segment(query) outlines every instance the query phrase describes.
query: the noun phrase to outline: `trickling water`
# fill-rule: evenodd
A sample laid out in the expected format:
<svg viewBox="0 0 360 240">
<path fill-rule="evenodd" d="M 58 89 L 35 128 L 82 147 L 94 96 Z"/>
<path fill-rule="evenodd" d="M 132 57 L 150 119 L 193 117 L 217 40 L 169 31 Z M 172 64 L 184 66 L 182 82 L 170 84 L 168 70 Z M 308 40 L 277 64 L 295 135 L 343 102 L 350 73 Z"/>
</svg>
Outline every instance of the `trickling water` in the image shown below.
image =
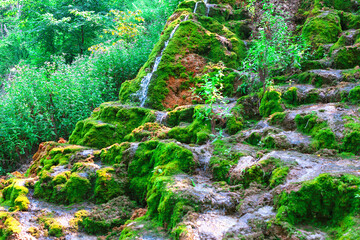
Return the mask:
<svg viewBox="0 0 360 240">
<path fill-rule="evenodd" d="M 153 75 L 157 70 L 161 61 L 163 54 L 168 45 L 170 41 L 173 37 L 178 28 L 179 28 L 180 24 L 178 24 L 173 30 L 170 35 L 168 40 L 166 41 L 164 46 L 160 54 L 155 60 L 155 62 L 152 70 L 150 74 L 149 72 L 142 80 L 140 85 L 140 89 L 134 94 L 139 98 L 140 102 L 140 107 L 144 107 L 146 99 L 147 99 L 148 88 Z M 187 15 L 184 20 L 185 22 L 188 18 L 188 17 Z"/>
<path fill-rule="evenodd" d="M 156 122 L 160 124 L 164 124 L 164 123 L 166 120 L 168 116 L 168 113 L 166 112 L 157 111 L 156 113 L 155 111 L 156 118 Z"/>
</svg>

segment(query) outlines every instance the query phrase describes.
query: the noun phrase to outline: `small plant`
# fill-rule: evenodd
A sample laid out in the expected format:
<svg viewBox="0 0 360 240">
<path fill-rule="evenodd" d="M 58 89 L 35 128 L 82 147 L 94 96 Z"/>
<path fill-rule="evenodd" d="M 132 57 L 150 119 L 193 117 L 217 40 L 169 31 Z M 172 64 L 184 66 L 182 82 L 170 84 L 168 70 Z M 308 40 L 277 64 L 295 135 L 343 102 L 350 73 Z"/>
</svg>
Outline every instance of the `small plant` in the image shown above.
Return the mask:
<svg viewBox="0 0 360 240">
<path fill-rule="evenodd" d="M 307 47 L 305 43 L 301 38 L 297 38 L 293 36 L 291 31 L 288 28 L 285 18 L 275 12 L 275 7 L 271 4 L 264 2 L 263 5 L 263 11 L 262 18 L 259 23 L 257 35 L 253 36 L 255 40 L 253 46 L 248 50 L 248 55 L 243 62 L 243 69 L 244 73 L 248 74 L 252 72 L 258 75 L 263 87 L 263 93 L 265 93 L 268 86 L 272 84 L 272 78 L 276 75 L 278 71 L 289 70 L 296 68 L 300 68 L 300 61 L 304 56 Z"/>
<path fill-rule="evenodd" d="M 198 84 L 196 88 L 192 88 L 193 96 L 205 102 L 205 106 L 202 108 L 196 108 L 194 115 L 196 119 L 203 120 L 210 120 L 212 132 L 215 136 L 215 127 L 218 120 L 221 125 L 225 125 L 225 119 L 231 115 L 229 108 L 227 106 L 227 102 L 222 94 L 221 90 L 223 89 L 222 78 L 224 76 L 221 70 L 213 76 L 211 76 L 208 74 L 204 75 L 202 79 L 203 83 Z M 223 106 L 214 106 L 216 103 L 219 103 Z M 219 133 L 222 134 L 222 131 Z M 220 109 L 221 111 L 217 111 Z"/>
</svg>

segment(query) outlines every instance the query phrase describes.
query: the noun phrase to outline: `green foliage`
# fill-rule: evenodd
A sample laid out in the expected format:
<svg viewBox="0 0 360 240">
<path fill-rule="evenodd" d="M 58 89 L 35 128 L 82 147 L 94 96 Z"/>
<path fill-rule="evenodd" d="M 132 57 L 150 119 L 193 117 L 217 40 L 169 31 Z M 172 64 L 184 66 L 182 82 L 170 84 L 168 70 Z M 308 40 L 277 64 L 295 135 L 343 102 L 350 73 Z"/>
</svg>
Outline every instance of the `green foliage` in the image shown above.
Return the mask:
<svg viewBox="0 0 360 240">
<path fill-rule="evenodd" d="M 284 101 L 285 103 L 293 105 L 297 105 L 298 104 L 297 93 L 297 88 L 295 87 L 290 87 L 287 91 L 283 93 L 281 97 Z"/>
<path fill-rule="evenodd" d="M 302 38 L 294 38 L 291 32 L 288 28 L 285 18 L 275 12 L 275 7 L 271 4 L 263 3 L 263 10 L 262 19 L 260 23 L 258 35 L 253 37 L 256 39 L 248 51 L 247 57 L 243 62 L 243 70 L 247 72 L 253 72 L 258 73 L 260 81 L 263 85 L 263 90 L 265 94 L 266 86 L 270 84 L 271 78 L 275 76 L 278 70 L 288 70 L 295 68 L 300 68 L 300 61 L 303 57 L 306 47 L 306 46 Z"/>
<path fill-rule="evenodd" d="M 18 181 L 14 181 L 12 184 L 4 188 L 2 193 L 1 204 L 5 204 L 10 206 L 10 210 L 17 210 L 24 211 L 28 210 L 29 204 L 30 204 L 29 199 L 25 196 L 27 195 L 29 191 L 26 187 L 22 186 L 21 185 Z"/>
</svg>

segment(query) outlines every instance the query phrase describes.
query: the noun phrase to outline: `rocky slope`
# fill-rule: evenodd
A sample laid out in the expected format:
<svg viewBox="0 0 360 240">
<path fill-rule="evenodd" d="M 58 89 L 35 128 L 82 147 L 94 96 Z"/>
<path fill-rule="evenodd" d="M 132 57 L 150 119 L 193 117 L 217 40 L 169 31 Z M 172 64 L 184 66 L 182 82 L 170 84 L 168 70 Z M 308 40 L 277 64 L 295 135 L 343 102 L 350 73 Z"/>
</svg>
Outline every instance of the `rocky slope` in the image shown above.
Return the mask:
<svg viewBox="0 0 360 240">
<path fill-rule="evenodd" d="M 142 67 L 136 79 L 124 83 L 120 91 L 120 102 L 103 103 L 90 117 L 78 123 L 68 142 L 49 142 L 41 144 L 25 174 L 16 172 L 0 181 L 2 209 L 0 216 L 0 239 L 111 239 L 360 239 L 360 160 L 360 114 L 359 110 L 360 86 L 360 21 L 358 1 L 273 1 L 280 10 L 290 16 L 290 23 L 297 34 L 301 34 L 312 47 L 311 57 L 305 61 L 301 72 L 281 73 L 273 79 L 274 85 L 265 95 L 260 91 L 246 95 L 238 90 L 243 81 L 237 69 L 244 58 L 259 16 L 261 4 L 257 3 L 257 16 L 251 18 L 240 1 L 231 0 L 183 1 L 169 20 L 147 63 Z M 221 68 L 224 74 L 224 95 L 229 97 L 228 107 L 233 115 L 216 123 L 226 132 L 213 135 L 210 122 L 194 118 L 194 111 L 202 106 L 189 91 L 205 73 L 214 74 Z M 221 111 L 221 104 L 216 107 Z"/>
</svg>

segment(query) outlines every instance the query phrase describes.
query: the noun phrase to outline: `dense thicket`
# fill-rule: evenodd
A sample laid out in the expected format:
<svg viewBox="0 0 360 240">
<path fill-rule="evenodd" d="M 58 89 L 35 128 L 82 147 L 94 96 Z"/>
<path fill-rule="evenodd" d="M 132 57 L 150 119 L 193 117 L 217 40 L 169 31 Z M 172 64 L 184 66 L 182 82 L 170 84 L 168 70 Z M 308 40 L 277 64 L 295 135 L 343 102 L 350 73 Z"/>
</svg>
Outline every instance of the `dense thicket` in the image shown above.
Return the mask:
<svg viewBox="0 0 360 240">
<path fill-rule="evenodd" d="M 2 169 L 14 167 L 29 155 L 41 141 L 50 140 L 56 140 L 61 137 L 67 138 L 73 129 L 77 121 L 86 118 L 100 103 L 116 99 L 119 87 L 123 81 L 134 78 L 137 72 L 147 59 L 150 52 L 157 41 L 167 19 L 179 2 L 179 0 L 156 1 L 146 0 L 139 1 L 127 0 L 114 1 L 90 0 L 82 1 L 78 0 L 16 1 L 8 0 L 0 2 L 0 83 L 1 87 L 0 112 L 0 157 Z M 131 16 L 121 19 L 109 13 L 113 9 L 129 13 L 141 10 L 140 16 L 145 21 L 137 21 Z M 134 23 L 138 33 L 130 36 L 122 35 L 118 27 L 129 23 Z M 107 50 L 89 51 L 89 47 L 100 44 Z"/>
</svg>

